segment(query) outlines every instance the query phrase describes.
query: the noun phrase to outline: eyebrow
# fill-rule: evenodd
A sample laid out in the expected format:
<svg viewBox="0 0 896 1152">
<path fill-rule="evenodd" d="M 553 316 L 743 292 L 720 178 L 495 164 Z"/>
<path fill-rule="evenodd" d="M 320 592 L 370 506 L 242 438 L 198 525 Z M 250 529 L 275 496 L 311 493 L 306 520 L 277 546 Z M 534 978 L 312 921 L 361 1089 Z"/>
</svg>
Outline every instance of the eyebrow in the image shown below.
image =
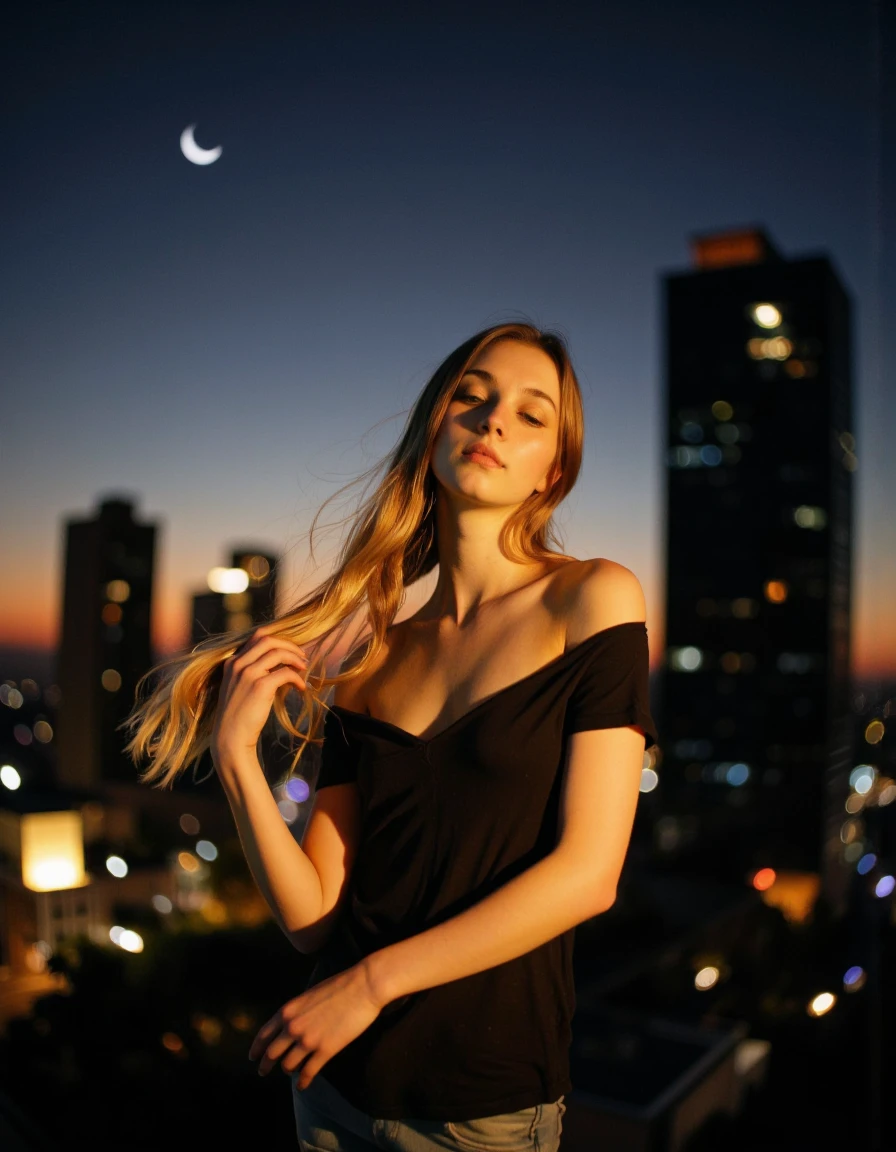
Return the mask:
<svg viewBox="0 0 896 1152">
<path fill-rule="evenodd" d="M 523 392 L 543 399 L 550 403 L 556 413 L 556 405 L 550 395 L 540 389 L 532 387 L 523 387 Z M 488 371 L 484 369 L 470 368 L 463 375 L 469 375 L 480 376 L 487 382 L 493 385 L 497 383 L 496 378 Z"/>
</svg>

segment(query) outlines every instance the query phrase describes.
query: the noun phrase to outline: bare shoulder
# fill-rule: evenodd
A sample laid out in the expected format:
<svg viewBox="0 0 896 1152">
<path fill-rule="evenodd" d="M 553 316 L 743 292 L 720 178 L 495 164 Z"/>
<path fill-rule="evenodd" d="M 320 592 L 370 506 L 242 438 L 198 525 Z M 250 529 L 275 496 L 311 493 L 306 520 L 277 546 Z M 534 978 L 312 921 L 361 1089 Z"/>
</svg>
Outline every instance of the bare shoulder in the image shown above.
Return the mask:
<svg viewBox="0 0 896 1152">
<path fill-rule="evenodd" d="M 595 558 L 579 561 L 574 565 L 569 565 L 565 577 L 564 599 L 567 630 L 567 649 L 604 629 L 627 622 L 646 622 L 646 602 L 640 582 L 634 573 L 622 564 L 605 558 Z"/>
</svg>

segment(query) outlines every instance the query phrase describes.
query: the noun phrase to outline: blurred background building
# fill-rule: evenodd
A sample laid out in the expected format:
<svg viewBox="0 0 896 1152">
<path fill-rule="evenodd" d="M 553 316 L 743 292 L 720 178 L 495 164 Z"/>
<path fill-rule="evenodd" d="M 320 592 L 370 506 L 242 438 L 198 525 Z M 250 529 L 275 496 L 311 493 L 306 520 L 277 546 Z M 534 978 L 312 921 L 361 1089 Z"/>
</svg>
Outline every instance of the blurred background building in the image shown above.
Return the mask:
<svg viewBox="0 0 896 1152">
<path fill-rule="evenodd" d="M 102 782 L 134 780 L 134 766 L 124 752 L 120 726 L 133 706 L 138 679 L 151 667 L 151 609 L 156 533 L 156 524 L 137 522 L 132 501 L 116 496 L 102 500 L 94 516 L 65 523 L 62 624 L 57 660 L 57 681 L 61 695 L 58 723 L 58 782 L 65 786 L 88 789 Z"/>
<path fill-rule="evenodd" d="M 243 546 L 232 551 L 230 568 L 213 568 L 208 576 L 209 590 L 196 593 L 192 599 L 191 629 L 190 642 L 193 646 L 210 636 L 249 629 L 272 619 L 275 613 L 277 585 L 276 580 L 276 557 L 259 549 Z"/>
<path fill-rule="evenodd" d="M 856 465 L 852 406 L 850 301 L 831 263 L 822 255 L 785 260 L 762 231 L 750 229 L 693 239 L 694 269 L 664 277 L 667 466 L 666 507 L 666 653 L 661 686 L 664 745 L 664 831 L 683 867 L 738 882 L 759 868 L 818 878 L 832 905 L 841 911 L 854 861 L 847 861 L 840 835 L 852 763 L 852 721 L 849 698 L 852 513 L 852 475 Z"/>
</svg>

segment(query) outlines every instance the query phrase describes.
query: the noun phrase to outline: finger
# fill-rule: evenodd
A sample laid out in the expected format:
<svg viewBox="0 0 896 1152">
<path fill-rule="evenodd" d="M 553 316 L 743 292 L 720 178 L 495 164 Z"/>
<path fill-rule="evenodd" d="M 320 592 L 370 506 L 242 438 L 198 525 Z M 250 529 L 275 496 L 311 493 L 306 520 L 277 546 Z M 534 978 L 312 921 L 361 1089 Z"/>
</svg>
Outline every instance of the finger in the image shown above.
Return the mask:
<svg viewBox="0 0 896 1152">
<path fill-rule="evenodd" d="M 262 1076 L 267 1075 L 275 1065 L 293 1046 L 299 1043 L 286 1033 L 281 1033 L 267 1047 L 259 1063 L 258 1074 Z M 299 1047 L 300 1052 L 304 1051 Z"/>
<path fill-rule="evenodd" d="M 263 674 L 271 671 L 280 664 L 288 664 L 304 670 L 309 666 L 309 660 L 292 649 L 280 646 L 266 651 L 254 660 L 245 670 L 247 674 L 256 673 Z"/>
<path fill-rule="evenodd" d="M 280 1067 L 284 1074 L 291 1076 L 299 1069 L 306 1070 L 313 1051 L 294 1039 L 289 1051 L 280 1059 Z"/>
<path fill-rule="evenodd" d="M 300 1060 L 298 1062 L 302 1067 L 298 1069 L 298 1074 L 296 1078 L 296 1086 L 299 1092 L 304 1092 L 306 1087 L 310 1087 L 311 1083 L 333 1054 L 325 1052 L 323 1048 L 318 1048 L 316 1052 L 312 1052 L 306 1055 L 304 1063 Z M 287 1072 L 287 1061 L 291 1062 L 291 1052 L 285 1061 L 283 1060 L 280 1067 Z M 295 1071 L 290 1071 L 290 1075 L 295 1075 Z"/>
<path fill-rule="evenodd" d="M 280 637 L 266 635 L 257 640 L 251 641 L 236 653 L 232 665 L 234 672 L 239 672 L 258 660 L 265 653 L 273 649 L 281 648 L 285 651 L 290 651 L 302 658 L 306 659 L 306 653 L 304 649 Z"/>
<path fill-rule="evenodd" d="M 280 667 L 268 673 L 263 673 L 254 678 L 251 684 L 251 691 L 259 693 L 264 697 L 271 693 L 281 686 L 290 683 L 296 686 L 297 690 L 304 692 L 306 688 L 306 681 L 296 669 L 291 667 Z"/>
<path fill-rule="evenodd" d="M 313 1057 L 308 1059 L 299 1072 L 295 1082 L 297 1090 L 302 1091 L 306 1090 L 313 1081 L 317 1074 L 327 1061 L 320 1059 L 317 1053 Z M 286 1070 L 286 1060 L 284 1060 L 281 1066 Z"/>
<path fill-rule="evenodd" d="M 249 1050 L 249 1059 L 257 1059 L 261 1054 L 269 1041 L 275 1036 L 282 1026 L 282 1018 L 279 1013 L 263 1025 L 259 1030 L 254 1038 Z"/>
</svg>

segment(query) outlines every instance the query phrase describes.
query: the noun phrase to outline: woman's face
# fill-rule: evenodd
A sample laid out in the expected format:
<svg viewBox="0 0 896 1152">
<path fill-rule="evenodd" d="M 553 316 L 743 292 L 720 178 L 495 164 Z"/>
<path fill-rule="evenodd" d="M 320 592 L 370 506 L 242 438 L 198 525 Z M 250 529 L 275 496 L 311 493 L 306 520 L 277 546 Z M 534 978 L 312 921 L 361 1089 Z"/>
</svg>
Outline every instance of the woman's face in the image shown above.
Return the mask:
<svg viewBox="0 0 896 1152">
<path fill-rule="evenodd" d="M 506 339 L 489 345 L 473 362 L 454 392 L 435 438 L 431 460 L 433 474 L 444 489 L 467 502 L 498 507 L 517 506 L 535 492 L 542 492 L 560 476 L 552 467 L 558 449 L 560 394 L 558 371 L 551 357 L 537 347 Z M 470 450 L 482 442 L 497 456 L 497 463 Z"/>
</svg>

